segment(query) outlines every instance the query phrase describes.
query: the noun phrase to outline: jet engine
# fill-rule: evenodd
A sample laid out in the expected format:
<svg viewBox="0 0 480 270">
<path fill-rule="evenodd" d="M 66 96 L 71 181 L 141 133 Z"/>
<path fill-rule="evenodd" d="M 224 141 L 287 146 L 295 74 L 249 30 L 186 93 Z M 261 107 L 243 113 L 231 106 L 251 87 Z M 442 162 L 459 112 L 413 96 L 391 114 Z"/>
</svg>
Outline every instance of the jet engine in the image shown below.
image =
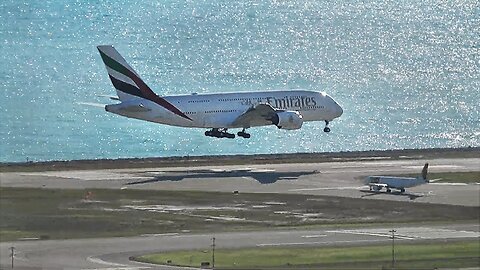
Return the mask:
<svg viewBox="0 0 480 270">
<path fill-rule="evenodd" d="M 285 111 L 281 112 L 278 112 L 274 115 L 272 119 L 272 123 L 278 127 L 280 129 L 292 130 L 299 129 L 302 127 L 303 122 L 303 118 L 301 114 L 297 111 Z"/>
</svg>

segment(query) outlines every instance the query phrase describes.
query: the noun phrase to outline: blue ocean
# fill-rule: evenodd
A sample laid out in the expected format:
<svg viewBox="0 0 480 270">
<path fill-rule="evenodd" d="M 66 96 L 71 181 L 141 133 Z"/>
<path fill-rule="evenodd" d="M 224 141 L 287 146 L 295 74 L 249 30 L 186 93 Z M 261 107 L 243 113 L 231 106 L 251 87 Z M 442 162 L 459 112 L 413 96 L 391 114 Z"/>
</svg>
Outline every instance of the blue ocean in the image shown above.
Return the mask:
<svg viewBox="0 0 480 270">
<path fill-rule="evenodd" d="M 156 1 L 108 0 L 84 1 L 56 0 L 38 1 L 4 0 L 0 2 L 0 162 L 13 162 L 107 158 L 322 152 L 416 148 L 480 146 L 480 5 L 478 0 L 447 1 L 441 0 L 349 1 L 299 0 L 295 1 L 171 0 Z M 101 108 L 82 105 L 84 101 L 105 104 L 114 102 L 98 95 L 116 95 L 96 48 L 99 44 L 113 44 L 156 93 L 163 95 L 215 92 L 236 92 L 257 90 L 300 89 L 325 91 L 341 104 L 345 114 L 330 124 L 332 133 L 323 133 L 324 122 L 306 123 L 300 131 L 279 130 L 274 126 L 250 129 L 251 139 L 220 139 L 205 137 L 204 130 L 165 126 L 122 117 L 107 113 Z"/>
</svg>

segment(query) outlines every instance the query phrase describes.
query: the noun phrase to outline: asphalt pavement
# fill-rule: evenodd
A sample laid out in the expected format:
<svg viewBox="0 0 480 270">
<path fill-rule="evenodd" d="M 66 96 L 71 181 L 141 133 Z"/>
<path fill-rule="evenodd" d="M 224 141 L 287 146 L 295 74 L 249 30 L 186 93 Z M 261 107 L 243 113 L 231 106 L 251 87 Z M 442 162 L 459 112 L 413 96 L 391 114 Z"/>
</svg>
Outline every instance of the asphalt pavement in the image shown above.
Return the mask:
<svg viewBox="0 0 480 270">
<path fill-rule="evenodd" d="M 341 161 L 337 162 L 290 164 L 184 167 L 133 169 L 81 170 L 34 172 L 20 172 L 0 173 L 0 186 L 5 187 L 71 188 L 81 189 L 98 188 L 123 189 L 188 190 L 289 193 L 340 196 L 357 198 L 408 201 L 415 207 L 415 203 L 433 203 L 475 206 L 480 206 L 480 187 L 479 183 L 467 184 L 444 183 L 422 185 L 407 190 L 406 194 L 389 194 L 383 193 L 373 194 L 363 185 L 362 178 L 369 175 L 419 173 L 426 161 L 430 163 L 429 172 L 462 172 L 479 170 L 480 158 L 467 159 L 401 160 Z M 274 231 L 226 233 L 150 235 L 136 237 L 118 238 L 5 242 L 0 243 L 0 264 L 2 269 L 10 268 L 10 247 L 15 246 L 14 269 L 173 269 L 169 267 L 154 266 L 128 261 L 130 256 L 170 250 L 208 249 L 214 236 L 218 248 L 231 248 L 273 246 L 335 246 L 360 245 L 389 242 L 389 227 L 380 226 L 371 228 L 339 229 L 333 228 L 305 231 Z M 479 228 L 478 224 L 418 225 L 401 226 L 396 228 L 400 241 L 430 241 L 458 239 L 479 239 Z"/>
</svg>

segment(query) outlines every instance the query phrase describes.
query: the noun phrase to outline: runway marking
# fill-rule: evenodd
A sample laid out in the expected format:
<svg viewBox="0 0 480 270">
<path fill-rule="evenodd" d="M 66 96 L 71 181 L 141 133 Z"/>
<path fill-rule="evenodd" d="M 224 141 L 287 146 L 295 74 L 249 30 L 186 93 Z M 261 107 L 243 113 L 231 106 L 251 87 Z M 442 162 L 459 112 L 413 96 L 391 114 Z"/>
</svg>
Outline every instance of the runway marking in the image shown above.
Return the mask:
<svg viewBox="0 0 480 270">
<path fill-rule="evenodd" d="M 143 234 L 140 236 L 145 237 L 156 237 L 171 236 L 176 236 L 180 234 L 178 233 L 161 233 L 159 234 Z"/>
<path fill-rule="evenodd" d="M 367 186 L 351 186 L 349 187 L 328 187 L 310 188 L 293 189 L 287 190 L 291 192 L 300 191 L 307 191 L 324 190 L 357 190 L 363 188 Z"/>
<path fill-rule="evenodd" d="M 128 265 L 121 264 L 117 263 L 109 262 L 102 260 L 102 259 L 91 256 L 89 256 L 88 258 L 87 256 L 87 261 L 94 263 L 106 265 L 113 266 L 124 267 L 128 267 Z M 117 269 L 116 267 L 115 269 Z"/>
<path fill-rule="evenodd" d="M 335 165 L 329 167 L 332 169 L 338 169 L 355 168 L 365 168 L 365 164 L 360 164 L 362 165 Z M 375 162 L 374 167 L 390 167 L 394 165 L 394 163 L 380 164 L 376 164 Z M 373 165 L 370 163 L 368 163 L 368 165 Z"/>
<path fill-rule="evenodd" d="M 345 233 L 349 234 L 366 235 L 373 236 L 386 237 L 391 237 L 391 234 L 387 233 L 379 233 L 369 232 L 350 230 L 340 230 L 338 231 L 328 231 L 326 232 L 339 233 Z M 418 239 L 422 237 L 411 237 L 398 234 L 395 234 L 395 238 L 398 239 L 404 239 L 409 240 Z"/>
<path fill-rule="evenodd" d="M 439 185 L 454 186 L 466 186 L 469 184 L 465 183 L 459 183 L 443 182 L 443 183 L 441 182 L 439 183 L 428 183 L 431 185 Z"/>
<path fill-rule="evenodd" d="M 358 164 L 361 164 L 363 168 L 364 167 L 368 166 L 376 168 L 380 166 L 386 167 L 391 166 L 397 166 L 402 164 L 406 164 L 410 161 L 381 161 L 375 162 L 367 161 L 365 162 L 358 162 Z"/>
<path fill-rule="evenodd" d="M 110 267 L 106 268 L 85 268 L 81 270 L 134 270 L 145 269 L 149 269 L 152 267 Z"/>
<path fill-rule="evenodd" d="M 310 235 L 300 236 L 303 238 L 316 238 L 328 236 L 325 234 L 319 234 L 317 235 Z"/>
<path fill-rule="evenodd" d="M 40 238 L 38 237 L 25 237 L 23 238 L 19 238 L 18 241 L 27 241 L 40 240 Z"/>
<path fill-rule="evenodd" d="M 265 205 L 286 205 L 286 204 L 285 202 L 267 201 L 269 202 L 264 202 Z"/>
<path fill-rule="evenodd" d="M 215 173 L 222 173 L 231 172 L 230 170 L 222 169 L 218 169 L 215 168 L 208 170 Z"/>
<path fill-rule="evenodd" d="M 345 172 L 352 173 L 359 173 L 366 174 L 370 171 L 372 170 L 349 170 Z M 337 170 L 322 170 L 321 173 L 324 174 L 337 174 L 340 172 Z"/>
<path fill-rule="evenodd" d="M 254 170 L 253 168 L 242 168 L 234 169 L 227 167 L 225 168 L 215 168 L 209 169 L 209 171 L 219 173 L 224 173 L 241 172 L 248 172 Z"/>
<path fill-rule="evenodd" d="M 352 240 L 332 241 L 326 241 L 320 242 L 322 241 L 310 242 L 302 242 L 282 243 L 265 243 L 255 245 L 258 247 L 279 246 L 286 246 L 293 245 L 291 246 L 310 245 L 333 244 L 350 243 L 360 243 L 367 242 L 365 243 L 376 242 L 383 242 L 386 240 L 382 239 L 373 239 L 371 240 Z"/>
<path fill-rule="evenodd" d="M 391 158 L 392 157 L 384 156 L 380 156 L 376 157 L 339 157 L 335 157 L 331 159 L 337 162 L 356 162 L 359 160 L 369 160 L 373 161 L 380 160 L 390 160 Z"/>
<path fill-rule="evenodd" d="M 411 228 L 405 227 L 396 229 L 398 234 L 395 234 L 395 238 L 402 239 L 412 240 L 417 239 L 442 239 L 465 238 L 476 238 L 480 237 L 480 233 L 476 232 L 446 229 L 435 228 L 425 227 L 419 227 Z M 391 233 L 386 229 L 373 229 L 371 230 L 342 230 L 326 231 L 332 233 L 344 233 L 362 235 L 367 235 L 385 237 L 391 237 Z"/>
<path fill-rule="evenodd" d="M 41 176 L 46 177 L 61 178 L 73 180 L 90 181 L 94 181 L 117 180 L 117 181 L 124 180 L 147 180 L 153 178 L 150 176 L 139 176 L 132 173 L 123 173 L 106 170 L 92 170 L 88 171 L 60 171 L 42 172 L 22 173 L 18 175 L 23 176 Z"/>
<path fill-rule="evenodd" d="M 264 173 L 275 172 L 275 170 L 273 169 L 254 169 L 256 170 L 252 170 L 251 172 L 256 173 Z"/>
<path fill-rule="evenodd" d="M 465 168 L 464 166 L 456 165 L 430 165 L 430 169 L 433 168 L 450 169 L 454 169 Z M 423 165 L 418 165 L 416 166 L 402 166 L 402 168 L 413 169 L 419 169 L 423 168 Z"/>
</svg>

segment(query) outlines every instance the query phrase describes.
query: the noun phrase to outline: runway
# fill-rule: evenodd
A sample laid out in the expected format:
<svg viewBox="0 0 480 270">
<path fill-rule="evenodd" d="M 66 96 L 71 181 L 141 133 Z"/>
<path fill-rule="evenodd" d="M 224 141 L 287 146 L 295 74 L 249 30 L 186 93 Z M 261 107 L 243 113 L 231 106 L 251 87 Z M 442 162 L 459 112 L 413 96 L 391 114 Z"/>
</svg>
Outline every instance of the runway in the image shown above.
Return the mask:
<svg viewBox="0 0 480 270">
<path fill-rule="evenodd" d="M 384 193 L 374 194 L 363 192 L 369 188 L 363 186 L 362 179 L 368 175 L 419 173 L 426 161 L 430 163 L 429 172 L 462 172 L 479 170 L 480 158 L 467 158 L 469 159 L 395 160 L 313 163 L 256 165 L 184 167 L 133 169 L 81 170 L 34 172 L 25 173 L 19 172 L 0 173 L 0 184 L 4 187 L 70 188 L 77 189 L 102 188 L 116 189 L 183 190 L 195 190 L 228 192 L 289 193 L 338 196 L 371 199 L 410 201 L 425 203 L 434 203 L 473 206 L 480 206 L 480 184 L 434 183 L 407 189 L 407 194 L 388 194 Z"/>
<path fill-rule="evenodd" d="M 121 189 L 194 190 L 233 192 L 286 193 L 338 196 L 369 199 L 408 201 L 415 207 L 415 203 L 434 203 L 473 206 L 480 206 L 480 184 L 428 184 L 408 189 L 406 195 L 374 194 L 363 191 L 369 188 L 363 186 L 362 179 L 366 175 L 419 173 L 425 162 L 430 162 L 430 172 L 453 172 L 479 171 L 480 158 L 465 158 L 467 159 L 399 160 L 384 160 L 289 164 L 185 167 L 131 169 L 84 170 L 0 173 L 0 183 L 2 187 L 71 188 L 78 189 L 100 188 Z M 229 248 L 275 246 L 338 246 L 386 243 L 390 240 L 388 232 L 392 227 L 380 227 L 345 229 L 331 228 L 306 231 L 276 231 L 194 234 L 185 234 L 179 233 L 122 238 L 35 241 L 0 242 L 0 264 L 4 270 L 10 266 L 9 247 L 14 246 L 16 250 L 15 262 L 17 269 L 163 269 L 159 267 L 128 261 L 130 256 L 161 251 L 189 249 L 209 249 L 212 236 L 217 239 L 218 248 Z M 430 241 L 460 239 L 479 239 L 479 223 L 475 224 L 434 225 L 402 225 L 396 227 L 400 241 Z"/>
<path fill-rule="evenodd" d="M 172 269 L 172 267 L 165 267 L 149 265 L 130 261 L 128 257 L 143 254 L 165 251 L 196 249 L 210 250 L 212 236 L 216 238 L 216 247 L 220 249 L 225 248 L 259 247 L 272 246 L 327 246 L 331 247 L 391 243 L 389 227 L 378 227 L 376 228 L 361 228 L 349 229 L 327 228 L 320 230 L 244 232 L 209 234 L 172 234 L 122 238 L 37 241 L 31 241 L 0 244 L 1 266 L 6 269 L 9 264 L 9 247 L 14 246 L 16 250 L 15 263 L 15 269 L 132 269 Z M 468 239 L 478 239 L 480 236 L 478 224 L 459 224 L 457 225 L 416 226 L 403 226 L 395 228 L 397 232 L 396 241 L 401 242 L 430 241 L 438 241 Z"/>
</svg>

